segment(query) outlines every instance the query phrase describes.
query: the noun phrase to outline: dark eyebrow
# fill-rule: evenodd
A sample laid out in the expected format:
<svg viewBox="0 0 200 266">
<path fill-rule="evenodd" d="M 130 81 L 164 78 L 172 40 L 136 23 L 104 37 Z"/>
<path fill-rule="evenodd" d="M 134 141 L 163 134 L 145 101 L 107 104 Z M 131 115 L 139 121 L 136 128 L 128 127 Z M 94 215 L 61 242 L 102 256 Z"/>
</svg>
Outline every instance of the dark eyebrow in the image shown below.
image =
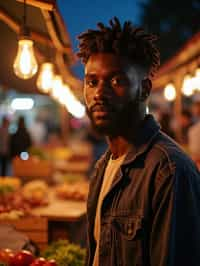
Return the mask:
<svg viewBox="0 0 200 266">
<path fill-rule="evenodd" d="M 116 75 L 127 75 L 122 71 L 117 70 L 110 72 L 108 75 L 108 77 L 112 77 Z M 85 79 L 92 78 L 96 78 L 97 75 L 94 73 L 90 73 L 92 74 L 89 73 L 87 74 L 85 74 Z"/>
<path fill-rule="evenodd" d="M 96 76 L 96 74 L 86 74 L 84 78 L 86 79 L 91 78 L 95 78 Z"/>
</svg>

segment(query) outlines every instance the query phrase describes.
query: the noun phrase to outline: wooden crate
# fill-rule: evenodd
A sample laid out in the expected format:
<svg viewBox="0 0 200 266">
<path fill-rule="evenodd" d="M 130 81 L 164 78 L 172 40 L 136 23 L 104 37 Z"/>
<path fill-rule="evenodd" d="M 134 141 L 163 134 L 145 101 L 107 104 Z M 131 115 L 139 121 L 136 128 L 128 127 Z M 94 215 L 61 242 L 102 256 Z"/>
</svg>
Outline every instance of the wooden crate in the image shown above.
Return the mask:
<svg viewBox="0 0 200 266">
<path fill-rule="evenodd" d="M 42 179 L 48 183 L 51 183 L 52 181 L 53 166 L 51 162 L 47 160 L 40 160 L 36 158 L 30 156 L 28 160 L 23 160 L 18 157 L 15 157 L 12 161 L 13 175 L 20 178 L 21 179 L 23 183 L 33 180 L 38 179 Z"/>
<path fill-rule="evenodd" d="M 41 250 L 45 248 L 47 246 L 48 242 L 48 220 L 44 217 L 25 217 L 14 220 L 0 220 L 0 223 L 13 225 L 18 231 L 23 233 L 28 236 L 28 238 L 35 242 L 40 249 Z"/>
</svg>

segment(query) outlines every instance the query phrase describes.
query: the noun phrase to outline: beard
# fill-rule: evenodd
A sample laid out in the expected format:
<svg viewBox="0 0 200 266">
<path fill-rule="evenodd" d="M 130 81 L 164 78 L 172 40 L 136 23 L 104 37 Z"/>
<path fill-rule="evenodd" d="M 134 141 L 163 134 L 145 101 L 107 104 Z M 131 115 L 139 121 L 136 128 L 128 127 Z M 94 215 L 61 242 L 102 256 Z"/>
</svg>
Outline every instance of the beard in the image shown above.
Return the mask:
<svg viewBox="0 0 200 266">
<path fill-rule="evenodd" d="M 116 123 L 114 122 L 115 118 L 115 116 L 113 117 L 109 116 L 109 118 L 104 118 L 98 119 L 98 117 L 95 118 L 94 115 L 93 111 L 92 113 L 88 108 L 86 108 L 86 112 L 91 122 L 91 124 L 94 130 L 99 134 L 105 136 L 112 135 L 116 130 L 115 125 Z"/>
<path fill-rule="evenodd" d="M 91 124 L 94 130 L 101 135 L 114 137 L 117 136 L 121 135 L 125 135 L 137 126 L 139 118 L 140 118 L 140 106 L 138 98 L 136 97 L 137 98 L 133 99 L 127 101 L 120 104 L 119 103 L 108 107 L 108 115 L 105 117 L 101 117 L 98 119 L 97 115 L 96 117 L 92 108 L 90 109 L 86 108 L 86 111 L 89 118 L 91 122 Z"/>
</svg>

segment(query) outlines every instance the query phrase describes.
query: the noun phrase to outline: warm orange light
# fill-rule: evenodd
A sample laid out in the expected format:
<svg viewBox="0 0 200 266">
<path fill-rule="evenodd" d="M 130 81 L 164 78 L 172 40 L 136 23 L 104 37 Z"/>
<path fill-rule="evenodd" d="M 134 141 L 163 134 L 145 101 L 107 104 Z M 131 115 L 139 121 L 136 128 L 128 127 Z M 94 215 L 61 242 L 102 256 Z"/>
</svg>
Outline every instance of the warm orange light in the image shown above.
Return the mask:
<svg viewBox="0 0 200 266">
<path fill-rule="evenodd" d="M 169 83 L 164 89 L 164 95 L 165 99 L 169 101 L 173 101 L 176 97 L 176 90 L 173 84 L 171 83 Z"/>
<path fill-rule="evenodd" d="M 34 75 L 37 71 L 38 67 L 36 59 L 34 54 L 33 45 L 33 41 L 29 39 L 20 39 L 18 43 L 18 50 L 17 55 L 15 59 L 13 67 L 14 67 L 14 73 L 20 78 L 24 79 L 28 79 L 34 76 Z"/>
<path fill-rule="evenodd" d="M 47 63 L 43 63 L 41 67 L 40 72 L 38 76 L 37 83 L 37 87 L 43 92 L 48 93 L 52 87 L 53 86 L 53 82 L 54 72 L 53 73 L 54 68 L 52 63 L 46 62 Z"/>
</svg>

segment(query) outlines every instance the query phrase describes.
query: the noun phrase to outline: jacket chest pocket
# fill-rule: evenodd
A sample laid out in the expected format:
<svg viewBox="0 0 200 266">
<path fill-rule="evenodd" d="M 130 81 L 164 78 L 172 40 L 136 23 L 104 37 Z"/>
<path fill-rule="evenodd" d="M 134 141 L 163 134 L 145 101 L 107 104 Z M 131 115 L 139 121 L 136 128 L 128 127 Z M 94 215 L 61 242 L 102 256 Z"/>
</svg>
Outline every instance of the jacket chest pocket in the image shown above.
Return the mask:
<svg viewBox="0 0 200 266">
<path fill-rule="evenodd" d="M 114 245 L 116 248 L 116 254 L 118 257 L 118 265 L 129 266 L 138 266 L 142 265 L 142 245 L 143 235 L 142 218 L 140 217 L 114 217 L 112 221 L 112 228 L 114 239 L 115 240 Z"/>
</svg>

